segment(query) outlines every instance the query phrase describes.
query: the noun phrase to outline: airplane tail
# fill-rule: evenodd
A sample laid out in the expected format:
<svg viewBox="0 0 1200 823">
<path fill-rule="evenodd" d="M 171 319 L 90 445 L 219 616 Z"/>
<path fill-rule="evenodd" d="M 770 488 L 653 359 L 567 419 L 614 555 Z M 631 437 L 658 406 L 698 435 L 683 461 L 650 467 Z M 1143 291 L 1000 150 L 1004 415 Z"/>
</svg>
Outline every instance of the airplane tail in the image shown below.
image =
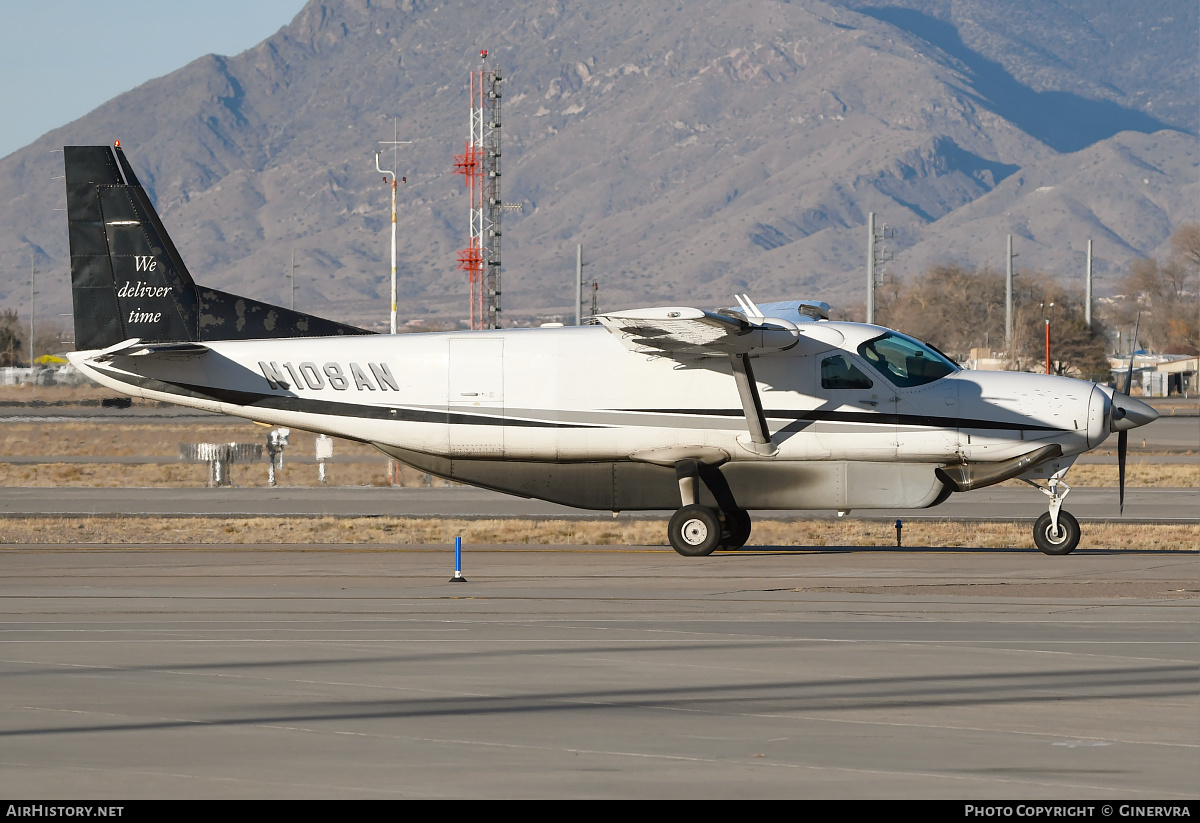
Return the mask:
<svg viewBox="0 0 1200 823">
<path fill-rule="evenodd" d="M 103 349 L 133 338 L 149 343 L 185 342 L 372 334 L 372 332 L 195 284 L 120 146 L 65 146 L 65 171 L 76 350 Z"/>
</svg>

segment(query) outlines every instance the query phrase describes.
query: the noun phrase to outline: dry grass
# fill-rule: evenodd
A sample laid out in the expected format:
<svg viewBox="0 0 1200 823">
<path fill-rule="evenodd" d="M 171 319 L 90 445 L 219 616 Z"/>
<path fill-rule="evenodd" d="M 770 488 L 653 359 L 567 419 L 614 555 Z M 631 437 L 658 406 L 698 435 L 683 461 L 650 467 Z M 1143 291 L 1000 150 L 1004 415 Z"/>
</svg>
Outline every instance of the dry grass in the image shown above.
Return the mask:
<svg viewBox="0 0 1200 823">
<path fill-rule="evenodd" d="M 269 428 L 235 418 L 218 418 L 212 424 L 136 423 L 41 423 L 9 422 L 0 427 L 0 454 L 6 457 L 95 458 L 95 462 L 24 464 L 0 463 L 0 486 L 47 487 L 136 487 L 145 486 L 202 487 L 208 484 L 208 464 L 173 463 L 114 463 L 110 458 L 176 459 L 180 445 L 204 442 L 227 443 L 264 443 Z M 340 485 L 387 485 L 387 458 L 375 448 L 358 442 L 335 438 L 334 453 L 336 462 L 327 463 L 327 482 Z M 276 473 L 279 485 L 319 486 L 318 466 L 313 462 L 295 462 L 296 456 L 310 459 L 315 453 L 315 434 L 293 428 L 282 471 Z M 266 486 L 269 468 L 265 462 L 234 465 L 229 469 L 233 485 Z M 396 486 L 446 485 L 407 467 L 400 467 Z"/>
<path fill-rule="evenodd" d="M 236 418 L 218 418 L 211 424 L 178 424 L 167 422 L 135 423 L 117 423 L 65 422 L 61 423 L 7 422 L 0 428 L 0 453 L 7 456 L 138 457 L 176 457 L 180 443 L 214 442 L 219 443 L 239 442 L 264 444 L 270 428 Z M 315 434 L 293 429 L 286 455 L 312 456 L 315 452 Z M 384 458 L 375 448 L 353 441 L 336 439 L 335 455 Z"/>
<path fill-rule="evenodd" d="M 129 465 L 109 463 L 71 464 L 0 464 L 0 486 L 40 488 L 85 487 L 102 488 L 127 487 L 202 487 L 208 483 L 208 465 L 176 463 L 160 465 Z M 261 469 L 264 477 L 266 469 Z"/>
<path fill-rule="evenodd" d="M 78 403 L 82 401 L 98 401 L 105 398 L 124 397 L 113 390 L 96 385 L 89 384 L 77 386 L 44 386 L 24 385 L 0 386 L 0 404 L 37 402 L 50 403 Z M 134 405 L 158 405 L 147 401 L 133 400 Z"/>
<path fill-rule="evenodd" d="M 208 484 L 209 470 L 207 464 L 176 463 L 156 464 L 96 463 L 47 464 L 0 464 L 0 486 L 9 487 L 53 488 L 70 487 L 107 488 L 144 487 L 203 487 Z M 427 480 L 425 474 L 400 465 L 396 482 L 390 485 L 387 480 L 387 459 L 381 454 L 376 457 L 348 463 L 330 463 L 327 468 L 327 484 L 353 486 L 373 486 L 394 485 L 412 488 L 428 485 L 439 487 L 449 485 L 438 477 Z M 317 465 L 286 462 L 281 472 L 277 472 L 277 484 L 281 486 L 315 487 L 320 485 Z M 229 475 L 234 486 L 266 486 L 268 482 L 268 467 L 266 462 L 246 465 L 238 464 L 231 467 Z"/>
<path fill-rule="evenodd" d="M 184 424 L 168 422 L 5 422 L 0 428 L 0 455 L 7 457 L 94 458 L 94 462 L 26 464 L 0 463 L 0 486 L 56 487 L 71 486 L 102 487 L 166 486 L 173 487 L 202 487 L 208 483 L 208 465 L 177 463 L 113 463 L 111 458 L 171 460 L 178 456 L 180 443 L 264 443 L 269 428 L 233 417 L 214 418 L 212 422 Z M 334 450 L 335 460 L 327 465 L 327 479 L 330 484 L 354 486 L 387 485 L 387 458 L 374 448 L 361 443 L 335 438 Z M 1127 467 L 1127 487 L 1200 487 L 1200 459 L 1191 463 L 1148 463 L 1154 456 L 1139 454 Z M 282 471 L 277 478 L 280 485 L 318 486 L 318 467 L 313 462 L 297 463 L 299 457 L 310 459 L 315 452 L 315 434 L 293 428 Z M 1117 465 L 1085 464 L 1073 467 L 1066 480 L 1074 487 L 1117 487 Z M 265 463 L 231 466 L 230 476 L 235 485 L 262 486 L 267 484 L 268 468 Z M 430 482 L 424 474 L 401 466 L 397 485 L 416 487 Z M 52 393 L 55 387 L 3 387 L 0 399 L 15 391 Z M 1007 485 L 1025 485 L 1013 479 Z M 433 478 L 432 485 L 445 485 Z"/>
<path fill-rule="evenodd" d="M 129 464 L 105 462 L 97 455 L 97 462 L 25 464 L 0 463 L 0 486 L 19 487 L 204 487 L 208 481 L 208 465 L 187 463 Z M 355 486 L 387 485 L 387 458 L 362 444 L 348 444 L 362 451 L 352 462 L 332 462 L 327 465 L 327 482 L 332 485 Z M 1192 488 L 1200 486 L 1200 465 L 1139 463 L 1127 466 L 1127 488 Z M 1117 465 L 1076 465 L 1066 477 L 1072 488 L 1116 488 L 1118 484 Z M 309 487 L 319 485 L 317 464 L 292 462 L 285 458 L 284 469 L 276 475 L 279 485 Z M 265 463 L 232 465 L 230 475 L 233 484 L 239 486 L 265 486 L 268 481 L 268 468 Z M 444 481 L 433 477 L 429 482 L 423 473 L 400 466 L 397 485 L 414 488 L 431 482 L 435 486 L 445 485 Z M 1002 485 L 1024 487 L 1023 481 L 1011 480 Z M 195 440 L 188 442 L 234 442 L 227 439 L 215 438 L 207 441 Z M 338 441 L 334 454 L 344 455 L 341 445 L 344 441 Z M 177 454 L 179 440 L 169 451 L 169 455 Z"/>
<path fill-rule="evenodd" d="M 31 517 L 6 519 L 0 534 L 0 546 L 47 545 L 94 547 L 272 545 L 348 545 L 374 549 L 400 545 L 452 545 L 454 537 L 462 537 L 466 545 L 598 545 L 666 546 L 664 521 L 651 519 L 575 520 L 493 519 L 489 520 L 373 518 L 88 518 L 82 519 Z M 756 521 L 749 547 L 895 546 L 895 532 L 892 522 L 849 520 Z M 993 548 L 1033 549 L 1029 523 L 926 521 L 913 521 L 904 527 L 904 545 L 911 547 Z M 1086 523 L 1083 548 L 1132 550 L 1195 551 L 1200 547 L 1200 525 Z"/>
<path fill-rule="evenodd" d="M 1126 463 L 1126 486 L 1130 488 L 1188 488 L 1200 486 L 1200 462 L 1193 464 L 1163 463 Z M 1067 483 L 1074 488 L 1091 487 L 1118 488 L 1118 466 L 1114 464 L 1077 464 L 1071 469 L 1066 478 Z M 1025 487 L 1024 481 L 1010 480 L 1000 485 Z"/>
<path fill-rule="evenodd" d="M 115 487 L 148 486 L 199 487 L 208 484 L 208 465 L 184 463 L 112 463 L 110 458 L 136 459 L 140 458 L 171 459 L 179 455 L 180 443 L 264 443 L 268 428 L 228 416 L 208 423 L 175 423 L 7 422 L 0 429 L 0 454 L 9 457 L 44 457 L 50 460 L 40 464 L 0 463 L 0 486 L 54 487 L 59 486 Z M 326 466 L 326 480 L 339 486 L 388 486 L 388 459 L 370 445 L 335 438 L 334 453 L 336 460 Z M 1186 488 L 1200 486 L 1200 463 L 1145 463 L 1154 456 L 1139 455 L 1127 468 L 1126 485 L 1131 488 Z M 317 465 L 311 462 L 299 463 L 295 458 L 310 458 L 316 450 L 316 434 L 293 429 L 278 482 L 283 486 L 318 486 Z M 1117 488 L 1116 464 L 1084 464 L 1075 466 L 1066 477 L 1071 486 Z M 266 486 L 266 463 L 232 465 L 230 475 L 235 486 Z M 401 467 L 396 485 L 414 487 L 431 481 L 418 470 Z M 95 463 L 53 463 L 54 458 L 95 457 Z M 1009 480 L 1008 485 L 1025 486 L 1019 480 Z M 443 481 L 432 479 L 433 485 L 444 485 Z"/>
</svg>

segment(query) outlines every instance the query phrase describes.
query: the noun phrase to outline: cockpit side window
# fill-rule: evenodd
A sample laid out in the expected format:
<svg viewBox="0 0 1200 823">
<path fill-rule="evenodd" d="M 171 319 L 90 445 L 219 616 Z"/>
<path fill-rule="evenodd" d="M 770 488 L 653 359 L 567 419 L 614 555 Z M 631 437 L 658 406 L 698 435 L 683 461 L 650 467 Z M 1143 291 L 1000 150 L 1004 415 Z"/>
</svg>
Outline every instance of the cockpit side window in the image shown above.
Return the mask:
<svg viewBox="0 0 1200 823">
<path fill-rule="evenodd" d="M 843 355 L 834 355 L 823 359 L 821 365 L 821 385 L 823 389 L 867 389 L 872 388 L 873 384 L 872 380 Z"/>
<path fill-rule="evenodd" d="M 925 385 L 957 371 L 958 367 L 935 350 L 911 338 L 889 332 L 859 345 L 858 351 L 872 366 L 894 384 L 900 387 L 911 387 Z"/>
</svg>

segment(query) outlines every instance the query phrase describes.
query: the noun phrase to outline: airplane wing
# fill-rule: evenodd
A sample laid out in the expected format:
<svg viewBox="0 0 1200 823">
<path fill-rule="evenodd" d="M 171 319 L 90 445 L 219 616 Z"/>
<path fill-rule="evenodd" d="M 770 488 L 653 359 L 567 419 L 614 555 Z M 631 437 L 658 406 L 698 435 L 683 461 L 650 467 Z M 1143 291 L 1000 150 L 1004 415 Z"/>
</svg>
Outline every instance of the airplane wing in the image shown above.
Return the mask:
<svg viewBox="0 0 1200 823">
<path fill-rule="evenodd" d="M 689 307 L 658 307 L 600 314 L 595 318 L 629 350 L 684 361 L 725 356 L 729 362 L 746 418 L 749 442 L 738 441 L 748 450 L 765 457 L 773 457 L 778 451 L 768 427 L 750 360 L 754 354 L 784 351 L 796 346 L 803 338 L 796 322 L 811 322 L 828 316 L 828 305 L 802 300 L 784 304 L 767 304 L 768 311 L 790 314 L 795 320 L 766 316 L 748 295 L 735 295 L 741 309 L 722 309 L 715 313 Z"/>
<path fill-rule="evenodd" d="M 635 352 L 653 354 L 680 360 L 786 350 L 796 345 L 799 337 L 796 325 L 786 320 L 751 315 L 747 316 L 740 312 L 716 313 L 688 307 L 658 307 L 597 314 L 598 321 L 627 348 Z"/>
</svg>

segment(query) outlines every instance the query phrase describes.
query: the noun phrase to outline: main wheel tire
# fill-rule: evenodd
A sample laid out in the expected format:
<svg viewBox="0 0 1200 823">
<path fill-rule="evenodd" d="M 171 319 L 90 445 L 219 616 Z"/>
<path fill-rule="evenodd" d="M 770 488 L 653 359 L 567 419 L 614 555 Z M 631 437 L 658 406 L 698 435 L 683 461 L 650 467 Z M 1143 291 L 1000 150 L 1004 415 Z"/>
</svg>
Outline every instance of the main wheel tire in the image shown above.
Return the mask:
<svg viewBox="0 0 1200 823">
<path fill-rule="evenodd" d="M 1065 555 L 1070 553 L 1078 546 L 1081 535 L 1081 530 L 1077 520 L 1072 515 L 1065 511 L 1060 511 L 1058 517 L 1058 534 L 1054 533 L 1050 512 L 1043 513 L 1037 520 L 1034 527 L 1034 542 L 1043 553 L 1050 555 Z"/>
<path fill-rule="evenodd" d="M 737 550 L 742 548 L 748 540 L 752 530 L 752 522 L 749 513 L 742 509 L 737 509 L 732 512 L 724 512 L 725 526 L 720 543 L 720 548 L 726 550 Z"/>
<path fill-rule="evenodd" d="M 668 529 L 669 539 L 672 546 L 679 554 L 691 557 L 706 556 L 711 554 L 719 545 L 722 535 L 721 525 L 716 511 L 706 506 L 695 504 L 681 507 L 671 518 Z"/>
</svg>

